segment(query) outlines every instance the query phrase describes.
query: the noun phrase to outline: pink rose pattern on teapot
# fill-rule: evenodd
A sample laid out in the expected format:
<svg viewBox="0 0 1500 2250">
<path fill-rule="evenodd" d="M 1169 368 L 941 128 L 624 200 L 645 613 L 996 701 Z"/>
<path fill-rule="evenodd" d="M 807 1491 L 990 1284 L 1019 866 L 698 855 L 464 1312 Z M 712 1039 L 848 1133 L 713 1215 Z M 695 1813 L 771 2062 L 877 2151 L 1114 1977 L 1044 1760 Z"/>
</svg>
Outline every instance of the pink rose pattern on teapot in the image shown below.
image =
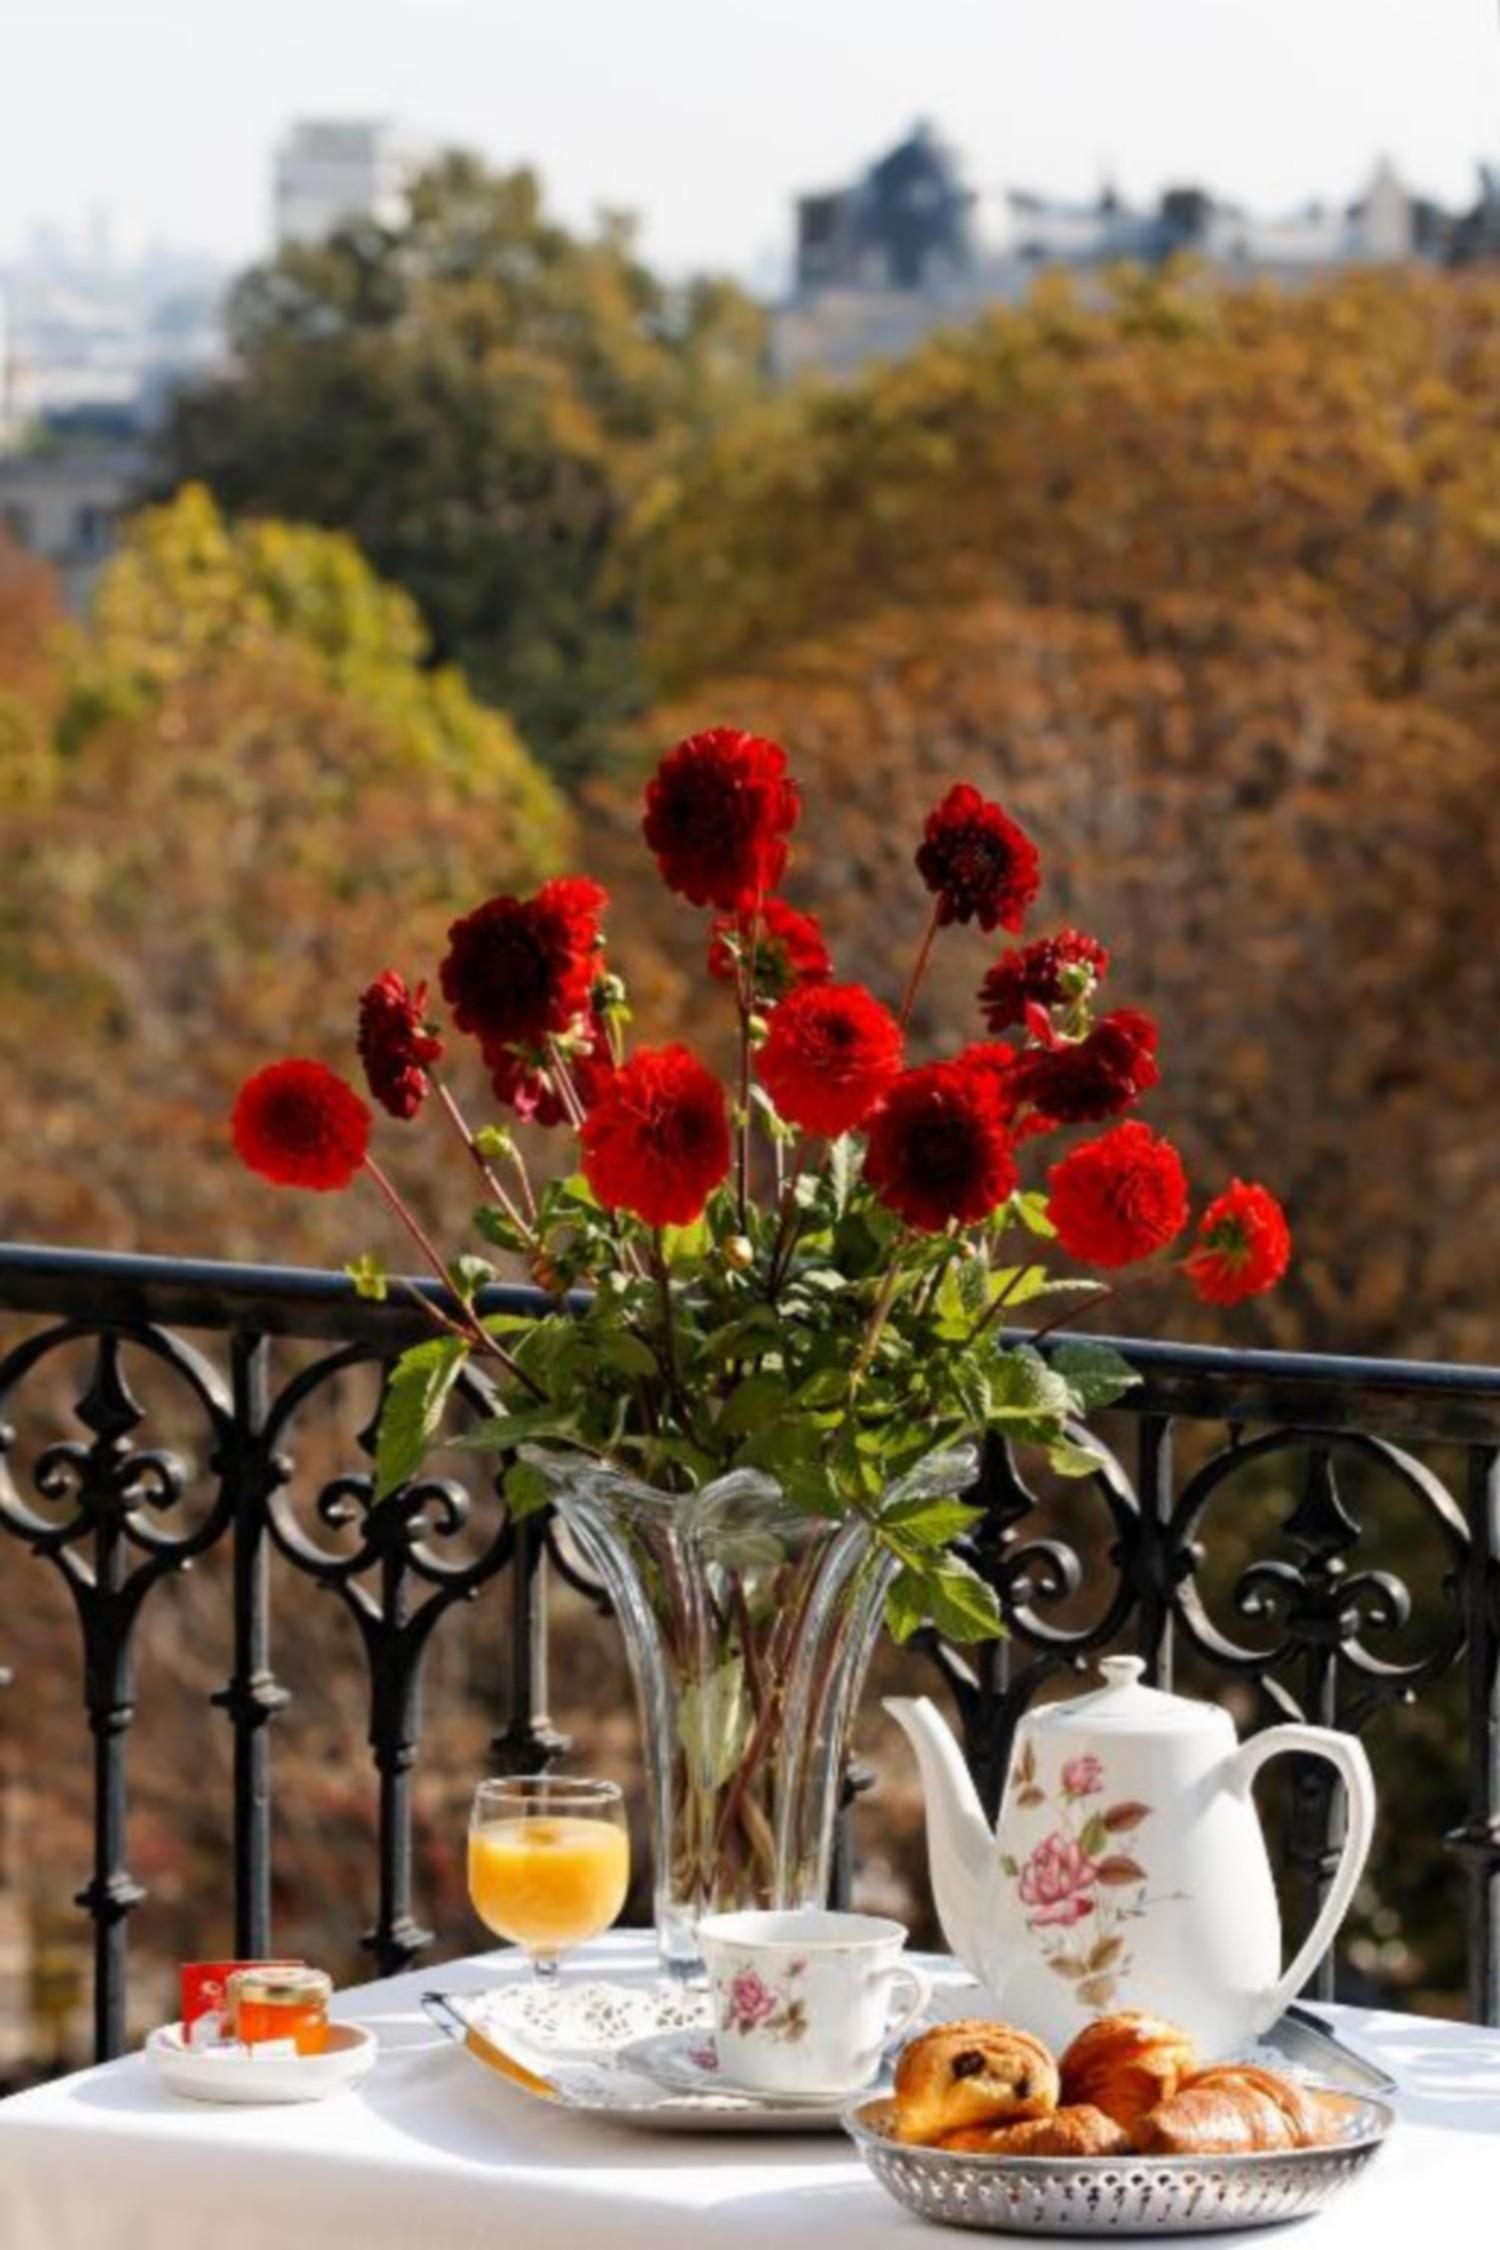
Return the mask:
<svg viewBox="0 0 1500 2250">
<path fill-rule="evenodd" d="M 1104 1761 L 1092 1754 L 1075 1755 L 1063 1764 L 1055 1797 L 1039 1781 L 1034 1747 L 1028 1738 L 1021 1747 L 1011 1776 L 1011 1801 L 1020 1809 L 1052 1812 L 1055 1823 L 1020 1863 L 1008 1853 L 1001 1862 L 1006 1876 L 1015 1881 L 1027 1923 L 1049 1968 L 1075 1985 L 1078 2000 L 1091 2011 L 1109 2008 L 1131 1966 L 1128 1925 L 1186 1894 L 1147 1895 L 1148 1876 L 1135 1833 L 1151 1816 L 1152 1807 L 1132 1799 L 1095 1806 L 1087 1801 L 1108 1795 Z"/>
</svg>

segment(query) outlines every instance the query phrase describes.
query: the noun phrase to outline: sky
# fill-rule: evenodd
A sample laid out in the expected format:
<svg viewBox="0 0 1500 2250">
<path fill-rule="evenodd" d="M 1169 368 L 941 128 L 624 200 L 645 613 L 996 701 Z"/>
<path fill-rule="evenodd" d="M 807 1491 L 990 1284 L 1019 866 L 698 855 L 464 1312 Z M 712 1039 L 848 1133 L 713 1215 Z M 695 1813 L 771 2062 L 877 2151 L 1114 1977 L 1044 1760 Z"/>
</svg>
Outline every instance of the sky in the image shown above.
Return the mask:
<svg viewBox="0 0 1500 2250">
<path fill-rule="evenodd" d="M 788 255 L 792 197 L 849 178 L 921 116 L 930 117 L 963 155 L 972 185 L 1088 196 L 1107 178 L 1131 198 L 1180 180 L 1206 184 L 1266 212 L 1355 194 L 1382 153 L 1417 187 L 1455 205 L 1471 201 L 1477 159 L 1500 160 L 1500 0 L 148 0 L 0 0 L 0 260 L 15 253 L 38 222 L 79 234 L 100 211 L 121 248 L 155 237 L 241 264 L 267 248 L 271 151 L 293 117 L 390 115 L 425 143 L 470 145 L 497 163 L 535 163 L 562 217 L 581 224 L 603 205 L 637 212 L 647 252 L 672 273 L 706 266 L 769 279 Z"/>
</svg>

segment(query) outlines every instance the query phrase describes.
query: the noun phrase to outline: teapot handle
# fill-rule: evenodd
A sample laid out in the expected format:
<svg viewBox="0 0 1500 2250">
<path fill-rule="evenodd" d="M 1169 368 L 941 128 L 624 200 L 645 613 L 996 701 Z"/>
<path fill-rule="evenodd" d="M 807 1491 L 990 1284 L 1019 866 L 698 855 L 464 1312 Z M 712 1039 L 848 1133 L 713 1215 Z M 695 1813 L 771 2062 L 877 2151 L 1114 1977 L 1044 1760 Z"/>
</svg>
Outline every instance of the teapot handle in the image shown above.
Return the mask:
<svg viewBox="0 0 1500 2250">
<path fill-rule="evenodd" d="M 1260 1997 L 1255 2010 L 1253 2036 L 1264 2033 L 1292 2002 L 1331 1945 L 1351 1903 L 1369 1853 L 1375 1825 L 1376 1795 L 1370 1764 L 1362 1744 L 1354 1736 L 1331 1729 L 1303 1724 L 1285 1724 L 1263 1731 L 1241 1746 L 1231 1763 L 1229 1785 L 1248 1797 L 1255 1776 L 1268 1760 L 1287 1751 L 1324 1757 L 1338 1769 L 1347 1789 L 1347 1828 L 1340 1859 L 1328 1895 L 1310 1933 L 1279 1981 Z"/>
</svg>

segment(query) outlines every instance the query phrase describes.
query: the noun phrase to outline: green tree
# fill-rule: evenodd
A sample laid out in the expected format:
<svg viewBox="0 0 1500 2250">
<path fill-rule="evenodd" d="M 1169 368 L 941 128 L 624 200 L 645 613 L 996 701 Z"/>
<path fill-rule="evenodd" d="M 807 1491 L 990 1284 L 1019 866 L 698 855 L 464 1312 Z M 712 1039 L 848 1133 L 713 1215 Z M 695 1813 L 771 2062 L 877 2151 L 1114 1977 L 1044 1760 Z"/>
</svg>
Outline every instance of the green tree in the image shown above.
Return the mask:
<svg viewBox="0 0 1500 2250">
<path fill-rule="evenodd" d="M 181 396 L 164 432 L 158 469 L 165 486 L 200 478 L 233 513 L 261 511 L 349 530 L 379 571 L 411 591 L 431 627 L 437 657 L 462 664 L 483 695 L 506 706 L 546 765 L 572 771 L 603 758 L 621 720 L 641 706 L 634 581 L 620 561 L 620 528 L 688 443 L 757 391 L 763 354 L 759 313 L 733 285 L 708 280 L 671 290 L 638 257 L 628 221 L 606 215 L 591 236 L 573 235 L 549 216 L 532 173 L 492 174 L 471 158 L 452 154 L 417 181 L 398 225 L 349 227 L 318 247 L 294 247 L 243 277 L 231 301 L 232 376 Z"/>
</svg>

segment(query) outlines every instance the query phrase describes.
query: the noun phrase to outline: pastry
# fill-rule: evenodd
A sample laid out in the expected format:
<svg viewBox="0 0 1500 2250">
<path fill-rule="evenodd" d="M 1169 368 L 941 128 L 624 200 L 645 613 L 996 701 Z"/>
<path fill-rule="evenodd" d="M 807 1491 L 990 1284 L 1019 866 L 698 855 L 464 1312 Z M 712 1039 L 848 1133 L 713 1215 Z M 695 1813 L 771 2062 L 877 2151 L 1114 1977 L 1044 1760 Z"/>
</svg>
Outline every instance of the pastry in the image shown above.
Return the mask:
<svg viewBox="0 0 1500 2250">
<path fill-rule="evenodd" d="M 1061 2101 L 1065 2106 L 1088 2105 L 1096 2107 L 1128 2131 L 1145 2115 L 1173 2097 L 1198 2066 L 1188 2033 L 1165 2019 L 1141 2012 L 1125 2012 L 1097 2018 L 1076 2036 L 1060 2060 Z"/>
<path fill-rule="evenodd" d="M 934 2145 L 963 2128 L 998 2125 L 1046 2116 L 1058 2105 L 1058 2071 L 1048 2049 L 1031 2035 L 1005 2024 L 974 2019 L 936 2025 L 914 2039 L 904 2048 L 895 2070 L 896 2138 L 911 2144 Z"/>
<path fill-rule="evenodd" d="M 1329 2098 L 1292 2080 L 1250 2064 L 1234 2063 L 1214 2067 L 1196 2074 L 1186 2087 L 1139 2122 L 1136 2145 L 1146 2153 L 1221 2154 L 1326 2145 L 1337 2136 L 1338 2108 Z"/>
<path fill-rule="evenodd" d="M 1058 2109 L 1049 2115 L 998 2126 L 968 2127 L 947 2136 L 940 2145 L 945 2150 L 978 2155 L 1054 2157 L 1100 2157 L 1120 2154 L 1129 2148 L 1129 2137 L 1123 2128 L 1095 2107 L 1079 2105 Z"/>
</svg>

